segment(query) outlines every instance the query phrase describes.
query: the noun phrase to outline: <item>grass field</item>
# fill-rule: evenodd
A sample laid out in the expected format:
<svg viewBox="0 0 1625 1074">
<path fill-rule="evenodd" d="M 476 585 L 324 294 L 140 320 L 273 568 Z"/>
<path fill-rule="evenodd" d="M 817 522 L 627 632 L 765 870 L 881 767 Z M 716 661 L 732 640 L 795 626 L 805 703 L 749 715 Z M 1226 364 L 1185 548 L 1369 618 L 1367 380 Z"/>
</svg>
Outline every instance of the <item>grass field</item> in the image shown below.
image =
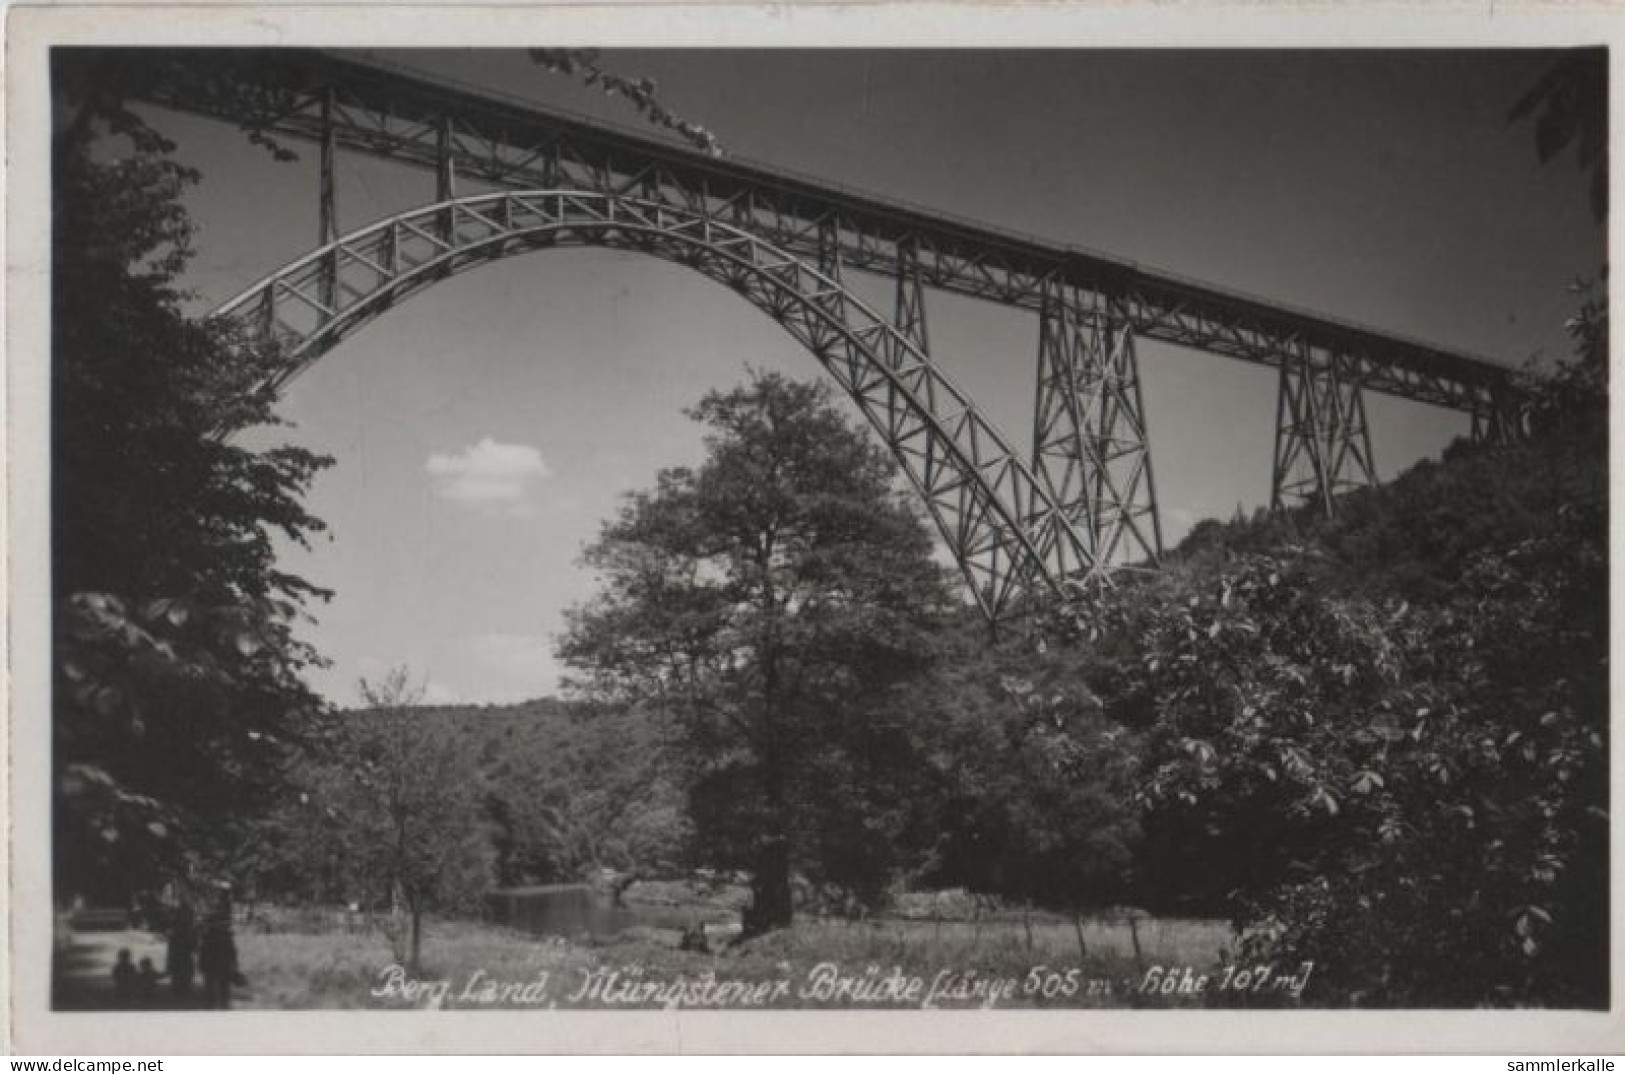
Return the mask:
<svg viewBox="0 0 1625 1074">
<path fill-rule="evenodd" d="M 740 944 L 722 945 L 713 953 L 678 950 L 673 937 L 652 929 L 634 929 L 611 943 L 564 943 L 490 925 L 444 921 L 426 923 L 421 968 L 406 973 L 382 931 L 263 932 L 239 935 L 240 962 L 250 982 L 244 1005 L 277 1009 L 392 1008 L 498 1009 L 731 1008 L 1106 1007 L 1212 1004 L 1212 995 L 1150 995 L 1139 990 L 1149 969 L 1178 967 L 1212 975 L 1232 937 L 1221 922 L 1148 918 L 1138 923 L 1139 957 L 1126 922 L 1085 921 L 1083 958 L 1072 924 L 1033 924 L 1031 947 L 1021 924 L 901 921 L 862 923 L 811 920 Z"/>
</svg>

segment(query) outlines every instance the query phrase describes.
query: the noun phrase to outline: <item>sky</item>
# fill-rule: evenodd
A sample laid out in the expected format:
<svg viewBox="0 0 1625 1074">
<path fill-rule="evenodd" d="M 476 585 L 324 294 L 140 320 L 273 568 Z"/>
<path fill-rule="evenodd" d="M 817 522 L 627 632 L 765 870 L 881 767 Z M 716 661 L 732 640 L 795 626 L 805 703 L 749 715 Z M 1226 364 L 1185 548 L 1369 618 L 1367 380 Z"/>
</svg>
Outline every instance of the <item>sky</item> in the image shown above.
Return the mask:
<svg viewBox="0 0 1625 1074">
<path fill-rule="evenodd" d="M 1571 155 L 1541 166 L 1529 126 L 1508 124 L 1508 109 L 1554 58 L 1537 51 L 1147 51 L 612 50 L 600 62 L 620 74 L 656 79 L 664 105 L 717 134 L 727 153 L 1477 354 L 1507 365 L 1565 351 L 1561 324 L 1576 305 L 1567 285 L 1602 264 L 1604 238 Z M 627 491 L 652 485 L 658 469 L 701 461 L 700 430 L 681 412 L 708 390 L 740 383 L 748 367 L 819 377 L 815 360 L 754 307 L 688 270 L 629 252 L 563 249 L 483 266 L 430 288 L 335 348 L 287 389 L 281 436 L 337 458 L 312 489 L 310 508 L 330 526 L 310 550 L 283 548 L 284 566 L 336 592 L 301 632 L 333 662 L 313 683 L 336 703 L 354 704 L 357 680 L 405 663 L 439 702 L 510 702 L 554 692 L 561 670 L 551 651 L 565 611 L 595 591 L 579 555 Z M 1164 531 L 1171 546 L 1197 521 L 1267 504 L 1276 389 L 1273 371 L 1142 340 L 1139 352 Z M 187 280 L 198 312 L 213 308 L 316 243 L 316 154 L 278 165 L 234 130 L 198 119 L 151 113 L 204 178 L 187 200 L 199 233 Z M 1034 314 L 928 293 L 932 356 L 1016 443 L 1029 442 L 1038 328 Z M 636 128 L 630 107 L 509 51 L 355 52 Z M 1466 416 L 1372 394 L 1367 400 L 1379 477 L 1389 478 L 1466 432 Z M 432 175 L 341 154 L 337 208 L 342 231 L 433 200 Z M 889 284 L 859 280 L 859 290 L 889 308 Z"/>
</svg>

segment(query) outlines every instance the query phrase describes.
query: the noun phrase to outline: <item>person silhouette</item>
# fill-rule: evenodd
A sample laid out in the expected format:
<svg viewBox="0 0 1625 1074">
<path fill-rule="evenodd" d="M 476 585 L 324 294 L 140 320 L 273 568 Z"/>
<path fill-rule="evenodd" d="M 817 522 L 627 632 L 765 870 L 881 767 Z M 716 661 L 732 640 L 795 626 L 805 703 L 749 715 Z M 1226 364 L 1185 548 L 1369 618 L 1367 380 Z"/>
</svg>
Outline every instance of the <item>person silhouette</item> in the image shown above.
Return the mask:
<svg viewBox="0 0 1625 1074">
<path fill-rule="evenodd" d="M 115 997 L 121 1006 L 128 1006 L 134 997 L 136 969 L 131 959 L 131 952 L 127 947 L 118 951 L 116 961 L 111 972 L 114 988 Z"/>
<path fill-rule="evenodd" d="M 212 916 L 202 938 L 199 953 L 199 967 L 203 976 L 205 1007 L 212 1009 L 229 1009 L 231 1004 L 231 988 L 238 974 L 237 954 L 228 910 L 222 910 Z"/>
<path fill-rule="evenodd" d="M 193 983 L 197 945 L 194 912 L 189 904 L 182 903 L 177 910 L 174 922 L 168 937 L 167 961 L 166 972 L 170 979 L 172 991 L 176 998 L 184 1002 L 191 995 Z"/>
<path fill-rule="evenodd" d="M 134 983 L 136 995 L 143 1006 L 151 1006 L 157 998 L 159 977 L 151 957 L 143 957 L 138 964 Z"/>
</svg>

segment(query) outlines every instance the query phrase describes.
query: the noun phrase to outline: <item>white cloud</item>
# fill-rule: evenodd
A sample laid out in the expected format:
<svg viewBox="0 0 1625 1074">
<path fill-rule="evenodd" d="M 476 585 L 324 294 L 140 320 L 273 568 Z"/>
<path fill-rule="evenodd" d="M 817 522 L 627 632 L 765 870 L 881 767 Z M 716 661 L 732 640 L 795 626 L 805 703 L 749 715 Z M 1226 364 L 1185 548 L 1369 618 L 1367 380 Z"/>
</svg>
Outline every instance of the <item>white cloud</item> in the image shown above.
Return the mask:
<svg viewBox="0 0 1625 1074">
<path fill-rule="evenodd" d="M 507 513 L 527 514 L 532 508 L 529 498 L 533 485 L 552 476 L 552 471 L 536 447 L 520 444 L 504 444 L 487 437 L 457 453 L 448 454 L 432 453 L 424 467 L 438 495 L 448 500 L 494 509 Z"/>
</svg>

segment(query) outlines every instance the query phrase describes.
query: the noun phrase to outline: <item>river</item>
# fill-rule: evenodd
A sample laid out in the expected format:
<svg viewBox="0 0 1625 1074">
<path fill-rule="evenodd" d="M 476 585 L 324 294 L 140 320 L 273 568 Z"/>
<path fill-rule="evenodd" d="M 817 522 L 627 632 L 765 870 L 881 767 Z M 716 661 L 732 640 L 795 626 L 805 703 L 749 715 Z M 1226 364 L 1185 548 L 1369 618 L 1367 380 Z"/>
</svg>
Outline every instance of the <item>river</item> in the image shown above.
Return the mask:
<svg viewBox="0 0 1625 1074">
<path fill-rule="evenodd" d="M 586 884 L 562 884 L 494 890 L 485 896 L 488 920 L 534 934 L 575 939 L 608 939 L 636 926 L 674 931 L 702 924 L 713 925 L 737 920 L 737 914 L 720 908 L 680 906 L 633 901 L 616 905 L 608 895 Z"/>
</svg>

